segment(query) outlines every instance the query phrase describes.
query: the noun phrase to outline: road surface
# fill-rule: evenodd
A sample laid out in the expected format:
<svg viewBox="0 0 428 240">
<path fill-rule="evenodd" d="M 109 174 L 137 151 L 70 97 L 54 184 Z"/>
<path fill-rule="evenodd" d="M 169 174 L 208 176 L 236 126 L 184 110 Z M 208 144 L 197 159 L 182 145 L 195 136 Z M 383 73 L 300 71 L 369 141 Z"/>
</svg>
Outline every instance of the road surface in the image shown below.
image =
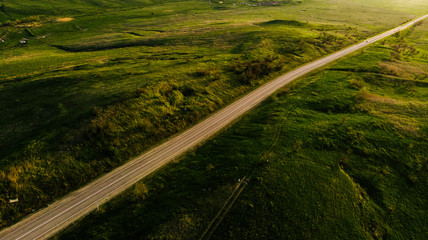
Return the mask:
<svg viewBox="0 0 428 240">
<path fill-rule="evenodd" d="M 427 17 L 428 14 L 404 25 L 398 27 L 332 54 L 302 66 L 275 79 L 253 91 L 194 126 L 160 145 L 145 153 L 80 189 L 42 210 L 28 217 L 22 221 L 0 232 L 0 239 L 4 240 L 45 239 L 61 230 L 74 221 L 82 217 L 97 208 L 98 205 L 103 203 L 115 196 L 141 179 L 185 152 L 206 140 L 267 98 L 280 88 L 294 80 L 312 71 L 365 47 L 369 44 L 379 40 L 404 29 Z"/>
</svg>

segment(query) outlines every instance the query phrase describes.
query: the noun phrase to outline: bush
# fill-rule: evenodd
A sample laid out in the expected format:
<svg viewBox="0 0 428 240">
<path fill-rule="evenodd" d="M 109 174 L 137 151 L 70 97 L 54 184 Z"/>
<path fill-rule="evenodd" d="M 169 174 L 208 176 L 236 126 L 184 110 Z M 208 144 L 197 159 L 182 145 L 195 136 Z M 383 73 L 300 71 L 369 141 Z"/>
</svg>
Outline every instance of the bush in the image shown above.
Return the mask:
<svg viewBox="0 0 428 240">
<path fill-rule="evenodd" d="M 139 182 L 135 184 L 134 189 L 134 195 L 136 199 L 144 200 L 147 196 L 149 192 L 148 189 L 144 183 L 140 182 Z"/>
<path fill-rule="evenodd" d="M 284 57 L 276 52 L 270 40 L 263 40 L 257 47 L 246 54 L 241 56 L 232 66 L 232 70 L 240 77 L 240 81 L 245 84 L 254 84 L 254 80 L 256 80 L 272 72 L 281 70 L 285 62 Z"/>
</svg>

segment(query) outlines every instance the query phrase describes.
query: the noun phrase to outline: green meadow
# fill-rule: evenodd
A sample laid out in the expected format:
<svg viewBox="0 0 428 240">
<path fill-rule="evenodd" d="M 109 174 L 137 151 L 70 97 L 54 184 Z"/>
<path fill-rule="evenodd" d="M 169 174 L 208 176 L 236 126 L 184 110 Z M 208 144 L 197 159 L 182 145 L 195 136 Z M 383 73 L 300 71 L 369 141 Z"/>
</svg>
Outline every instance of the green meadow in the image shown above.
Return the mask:
<svg viewBox="0 0 428 240">
<path fill-rule="evenodd" d="M 74 190 L 191 125 L 245 93 L 273 78 L 295 67 L 403 23 L 426 12 L 427 2 L 414 0 L 405 5 L 398 1 L 348 1 L 340 0 L 282 1 L 279 6 L 261 5 L 254 1 L 243 4 L 239 1 L 226 1 L 222 4 L 214 1 L 130 1 L 118 0 L 68 1 L 2 0 L 0 7 L 0 97 L 0 227 L 8 226 L 25 216 Z M 9 200 L 17 198 L 19 203 L 10 205 Z M 406 57 L 404 53 L 399 53 L 395 58 Z"/>
<path fill-rule="evenodd" d="M 253 174 L 246 187 L 212 234 L 210 239 L 424 239 L 428 230 L 428 195 L 427 191 L 428 177 L 428 46 L 428 22 L 388 38 L 283 88 L 235 124 L 196 150 L 164 167 L 69 228 L 53 239 L 74 239 L 78 238 L 99 239 L 199 239 L 238 184 L 238 180 Z"/>
</svg>

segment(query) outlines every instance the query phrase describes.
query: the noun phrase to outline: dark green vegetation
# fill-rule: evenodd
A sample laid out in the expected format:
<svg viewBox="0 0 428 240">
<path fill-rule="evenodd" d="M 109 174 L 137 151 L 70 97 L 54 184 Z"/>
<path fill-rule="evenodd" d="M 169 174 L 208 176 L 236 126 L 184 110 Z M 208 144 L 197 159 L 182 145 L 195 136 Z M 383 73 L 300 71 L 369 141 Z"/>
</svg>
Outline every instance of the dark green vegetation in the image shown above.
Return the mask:
<svg viewBox="0 0 428 240">
<path fill-rule="evenodd" d="M 281 6 L 243 5 L 233 1 L 222 4 L 203 1 L 66 1 L 5 0 L 0 2 L 0 37 L 5 41 L 0 43 L 0 192 L 0 228 L 9 225 L 18 219 L 91 180 L 195 122 L 246 92 L 284 71 L 406 21 L 423 12 L 423 3 L 401 7 L 390 3 L 387 10 L 374 6 L 386 1 L 380 0 L 371 3 L 344 1 L 284 1 Z M 9 204 L 9 199 L 19 198 L 18 204 Z"/>
<path fill-rule="evenodd" d="M 255 168 L 255 174 L 229 213 L 214 234 L 212 239 L 425 239 L 428 231 L 428 103 L 428 22 L 382 41 L 317 73 L 302 79 L 281 90 L 233 126 L 198 149 L 140 182 L 132 188 L 64 232 L 58 239 L 198 239 L 231 193 L 236 183 Z"/>
</svg>

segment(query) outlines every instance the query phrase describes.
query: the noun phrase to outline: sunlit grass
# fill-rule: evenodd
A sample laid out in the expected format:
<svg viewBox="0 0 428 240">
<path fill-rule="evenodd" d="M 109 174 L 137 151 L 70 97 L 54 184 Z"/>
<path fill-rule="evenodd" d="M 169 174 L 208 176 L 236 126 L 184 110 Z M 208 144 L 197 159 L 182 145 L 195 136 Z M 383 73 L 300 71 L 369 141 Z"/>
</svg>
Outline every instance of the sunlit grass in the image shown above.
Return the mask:
<svg viewBox="0 0 428 240">
<path fill-rule="evenodd" d="M 201 147 L 141 181 L 148 190 L 141 201 L 136 188 L 129 190 L 56 237 L 60 239 L 73 239 L 78 237 L 106 239 L 131 238 L 138 236 L 149 239 L 198 239 L 231 193 L 236 182 L 256 168 L 255 175 L 213 235 L 211 239 L 384 239 L 424 238 L 426 234 L 427 195 L 426 190 L 428 141 L 427 100 L 428 88 L 423 77 L 424 67 L 417 52 L 404 60 L 393 60 L 398 56 L 391 54 L 394 44 L 423 46 L 420 38 L 426 30 L 426 24 L 416 28 L 412 34 L 404 38 L 395 36 L 344 59 L 315 74 L 305 77 L 281 90 L 234 125 Z M 417 77 L 422 83 L 414 83 Z"/>
<path fill-rule="evenodd" d="M 208 1 L 102 1 L 38 1 L 32 0 L 6 1 L 0 12 L 0 37 L 6 41 L 0 44 L 0 112 L 0 162 L 2 183 L 0 187 L 0 226 L 8 225 L 27 213 L 48 203 L 120 164 L 175 133 L 189 126 L 250 90 L 290 69 L 409 20 L 424 9 L 423 3 L 416 12 L 413 8 L 373 7 L 373 1 L 329 1 L 325 0 L 284 2 L 279 6 L 247 6 L 235 1 L 210 6 Z M 318 99 L 320 107 L 334 112 L 349 109 L 349 99 L 337 107 L 331 99 Z M 400 89 L 410 97 L 419 98 L 425 96 L 418 91 L 419 83 Z M 407 124 L 398 116 L 394 119 L 399 128 L 420 129 L 416 124 Z M 371 90 L 377 86 L 368 79 L 355 79 Z M 397 70 L 395 74 L 409 79 L 414 68 L 409 68 L 405 74 Z M 21 204 L 8 206 L 7 201 L 18 196 Z M 417 64 L 419 80 L 426 71 Z M 382 88 L 392 94 L 397 90 L 389 85 Z M 394 64 L 384 63 L 387 69 L 394 72 Z M 365 69 L 365 63 L 348 63 Z M 424 59 L 424 50 L 420 50 L 419 59 Z M 420 61 L 412 57 L 408 60 L 403 54 L 404 60 Z M 385 60 L 390 57 L 386 53 L 381 57 Z M 421 36 L 420 46 L 426 46 Z M 385 1 L 375 0 L 376 5 Z M 20 43 L 24 38 L 27 44 Z"/>
</svg>

